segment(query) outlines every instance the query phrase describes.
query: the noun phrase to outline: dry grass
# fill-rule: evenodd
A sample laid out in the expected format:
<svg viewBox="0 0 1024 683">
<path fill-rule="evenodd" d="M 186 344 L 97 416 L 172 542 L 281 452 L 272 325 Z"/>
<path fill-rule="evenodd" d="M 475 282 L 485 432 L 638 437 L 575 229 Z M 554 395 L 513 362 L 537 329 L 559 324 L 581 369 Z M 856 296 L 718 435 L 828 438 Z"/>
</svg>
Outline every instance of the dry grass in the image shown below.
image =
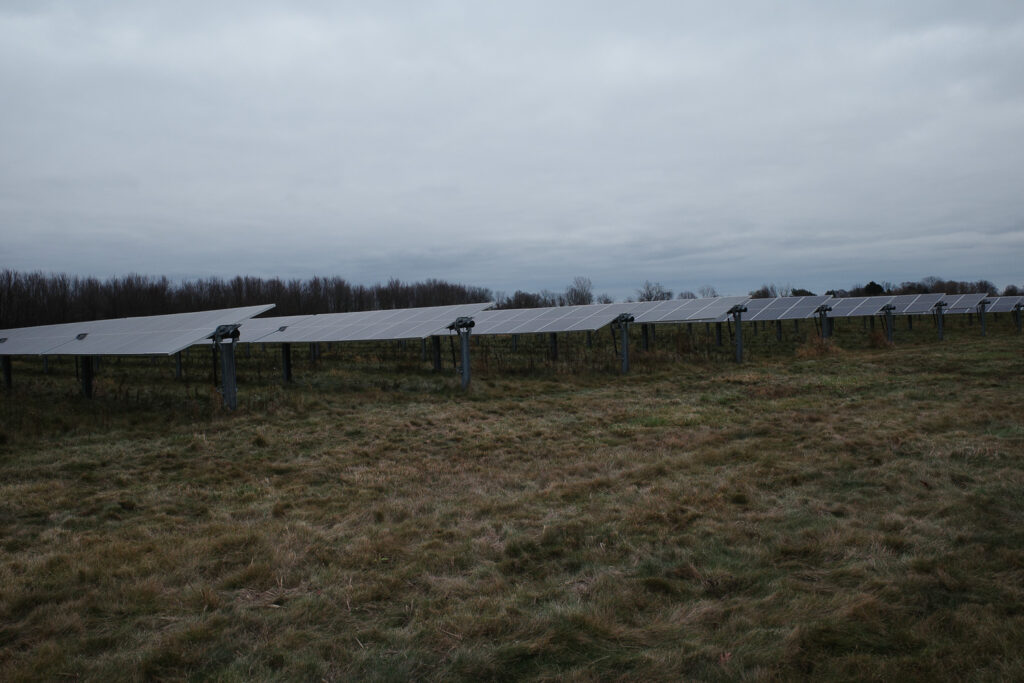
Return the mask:
<svg viewBox="0 0 1024 683">
<path fill-rule="evenodd" d="M 216 409 L 218 397 L 201 384 L 175 384 L 166 367 L 137 361 L 103 366 L 92 403 L 79 399 L 66 363 L 44 376 L 30 363 L 16 363 L 16 393 L 3 397 L 0 436 L 0 677 L 5 680 L 194 678 L 311 680 L 506 679 L 908 679 L 1024 679 L 1024 409 L 1022 341 L 995 325 L 988 340 L 955 328 L 943 344 L 898 334 L 896 347 L 876 348 L 854 329 L 837 331 L 838 354 L 797 337 L 779 345 L 768 332 L 750 340 L 751 362 L 735 367 L 698 335 L 665 334 L 629 377 L 618 377 L 601 350 L 563 344 L 563 360 L 552 364 L 521 341 L 519 357 L 498 346 L 480 347 L 473 389 L 463 396 L 450 376 L 434 376 L 396 348 L 372 356 L 347 350 L 326 354 L 318 369 L 297 366 L 298 387 L 277 387 L 273 357 L 242 359 L 242 409 L 232 416 Z"/>
</svg>

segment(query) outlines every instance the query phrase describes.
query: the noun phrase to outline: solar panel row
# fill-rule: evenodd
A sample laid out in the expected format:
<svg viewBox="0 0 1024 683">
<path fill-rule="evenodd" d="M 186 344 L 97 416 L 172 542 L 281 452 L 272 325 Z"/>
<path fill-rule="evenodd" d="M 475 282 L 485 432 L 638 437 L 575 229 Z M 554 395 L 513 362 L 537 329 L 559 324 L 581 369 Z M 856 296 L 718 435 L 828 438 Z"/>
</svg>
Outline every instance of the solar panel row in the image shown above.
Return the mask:
<svg viewBox="0 0 1024 683">
<path fill-rule="evenodd" d="M 248 324 L 243 325 L 240 341 L 258 341 L 264 343 L 284 343 L 364 341 L 379 341 L 422 338 L 447 333 L 446 326 L 459 317 L 472 316 L 493 304 L 489 302 L 471 304 L 315 315 L 276 326 L 262 322 L 276 320 L 272 318 L 259 320 L 260 330 L 251 334 L 247 332 Z"/>
<path fill-rule="evenodd" d="M 593 331 L 608 325 L 622 313 L 629 313 L 640 323 L 701 321 L 717 319 L 738 303 L 746 301 L 748 297 L 720 297 L 707 299 L 680 300 L 486 311 L 491 304 L 487 303 L 407 309 L 254 319 L 242 324 L 240 342 L 281 343 L 371 341 L 423 338 L 448 334 L 447 326 L 458 317 L 471 317 L 474 321 L 473 335 L 517 334 L 582 331 Z"/>
<path fill-rule="evenodd" d="M 977 311 L 981 302 L 986 300 L 991 301 L 995 299 L 982 294 L 950 295 L 940 294 L 921 294 L 919 295 L 890 295 L 867 297 L 848 297 L 831 299 L 826 303 L 833 309 L 827 313 L 829 317 L 856 317 L 882 314 L 885 306 L 893 305 L 893 315 L 915 315 L 931 313 L 939 301 L 945 304 L 944 313 L 969 313 Z"/>
<path fill-rule="evenodd" d="M 0 355 L 170 355 L 202 341 L 223 325 L 238 325 L 250 318 L 273 308 L 273 304 L 239 308 L 156 316 L 147 316 L 4 330 L 0 331 Z"/>
<path fill-rule="evenodd" d="M 894 315 L 927 314 L 939 301 L 946 302 L 945 313 L 962 313 L 976 311 L 985 294 L 953 295 L 923 294 L 911 295 L 835 298 L 823 296 L 765 298 L 727 297 L 529 309 L 484 310 L 492 304 L 488 303 L 317 315 L 251 318 L 270 309 L 271 305 L 161 316 L 152 316 L 33 327 L 0 331 L 0 355 L 137 355 L 170 354 L 197 343 L 204 343 L 212 330 L 221 324 L 241 324 L 239 342 L 308 342 L 376 341 L 419 338 L 447 334 L 447 326 L 458 317 L 473 317 L 475 324 L 472 334 L 483 335 L 592 331 L 605 327 L 623 313 L 632 315 L 636 324 L 725 321 L 734 305 L 746 305 L 745 321 L 772 321 L 812 317 L 822 304 L 830 307 L 829 318 L 879 315 L 885 305 L 892 305 Z M 987 310 L 994 312 L 1011 311 L 1023 297 L 992 297 Z"/>
</svg>

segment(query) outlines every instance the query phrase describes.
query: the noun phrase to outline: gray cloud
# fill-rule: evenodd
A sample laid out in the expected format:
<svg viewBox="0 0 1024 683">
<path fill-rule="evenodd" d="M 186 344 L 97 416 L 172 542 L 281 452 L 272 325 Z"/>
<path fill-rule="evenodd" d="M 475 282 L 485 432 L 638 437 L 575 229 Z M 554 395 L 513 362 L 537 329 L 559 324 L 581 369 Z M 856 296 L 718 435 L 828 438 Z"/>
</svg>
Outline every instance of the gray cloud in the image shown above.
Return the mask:
<svg viewBox="0 0 1024 683">
<path fill-rule="evenodd" d="M 185 276 L 239 273 L 294 276 L 337 273 L 355 281 L 439 277 L 503 289 L 560 289 L 577 273 L 590 276 L 599 290 L 626 297 L 646 278 L 683 290 L 710 284 L 737 294 L 771 281 L 821 289 L 874 279 L 913 279 L 927 274 L 1022 283 L 1024 203 L 1019 189 L 1024 141 L 1024 10 L 1016 3 L 865 3 L 839 8 L 819 3 L 705 5 L 675 2 L 449 3 L 303 3 L 298 9 L 273 3 L 7 3 L 0 11 L 0 148 L 0 230 L 6 267 L 110 274 L 137 271 Z"/>
</svg>

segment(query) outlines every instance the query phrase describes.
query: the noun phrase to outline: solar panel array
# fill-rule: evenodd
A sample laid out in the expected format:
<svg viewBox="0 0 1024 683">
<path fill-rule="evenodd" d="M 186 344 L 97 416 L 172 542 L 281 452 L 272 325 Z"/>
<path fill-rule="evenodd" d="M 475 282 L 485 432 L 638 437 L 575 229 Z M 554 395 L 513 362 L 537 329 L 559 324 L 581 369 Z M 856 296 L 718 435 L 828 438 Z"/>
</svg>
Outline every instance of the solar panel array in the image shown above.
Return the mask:
<svg viewBox="0 0 1024 683">
<path fill-rule="evenodd" d="M 914 315 L 927 314 L 932 312 L 936 303 L 940 301 L 945 296 L 939 292 L 938 294 L 922 294 L 900 295 L 895 296 L 890 303 L 895 306 L 892 314 L 899 315 Z"/>
<path fill-rule="evenodd" d="M 431 307 L 313 315 L 285 326 L 268 330 L 266 334 L 246 340 L 267 343 L 378 341 L 423 338 L 447 333 L 446 327 L 460 317 L 473 316 L 491 305 L 491 302 Z M 271 317 L 265 321 L 274 321 Z"/>
<path fill-rule="evenodd" d="M 831 296 L 803 296 L 801 297 L 782 297 L 750 299 L 745 304 L 747 311 L 742 314 L 742 321 L 770 321 L 808 318 L 814 315 L 818 308 L 823 304 L 832 300 Z"/>
<path fill-rule="evenodd" d="M 272 333 L 291 326 L 312 317 L 312 313 L 303 315 L 285 316 L 262 318 L 252 318 L 242 323 L 239 330 L 240 334 L 238 343 L 255 343 L 260 339 Z M 199 344 L 208 345 L 213 344 L 212 340 L 204 340 Z"/>
<path fill-rule="evenodd" d="M 809 318 L 823 305 L 830 306 L 829 317 L 854 317 L 881 314 L 884 306 L 893 305 L 895 315 L 930 314 L 938 301 L 946 302 L 945 313 L 974 313 L 983 300 L 989 300 L 988 312 L 1010 312 L 1024 297 L 987 297 L 982 294 L 949 295 L 935 294 L 835 298 L 824 296 L 762 298 L 726 297 L 526 309 L 485 310 L 493 304 L 485 303 L 362 312 L 258 318 L 251 317 L 273 308 L 269 305 L 160 316 L 150 316 L 0 330 L 0 355 L 148 355 L 171 354 L 195 344 L 209 343 L 208 336 L 221 324 L 241 324 L 239 342 L 269 342 L 273 343 L 371 341 L 423 338 L 448 333 L 447 327 L 458 317 L 474 318 L 473 334 L 484 335 L 592 331 L 605 327 L 625 312 L 633 316 L 636 324 L 724 321 L 735 305 L 746 305 L 745 321 L 767 321 Z"/>
<path fill-rule="evenodd" d="M 946 305 L 944 313 L 971 313 L 975 312 L 982 301 L 988 298 L 985 294 L 965 294 L 963 295 L 946 295 L 944 298 Z"/>
<path fill-rule="evenodd" d="M 636 323 L 665 323 L 714 321 L 722 318 L 734 307 L 749 301 L 750 297 L 712 297 L 714 298 L 685 299 L 651 302 L 640 302 L 632 305 L 636 307 L 628 312 L 634 315 Z"/>
<path fill-rule="evenodd" d="M 74 338 L 80 330 L 79 323 L 62 324 L 0 330 L 0 355 L 40 355 L 50 348 L 54 348 Z"/>
<path fill-rule="evenodd" d="M 471 332 L 475 335 L 487 335 L 576 332 L 598 330 L 611 323 L 622 314 L 632 315 L 636 324 L 673 323 L 716 320 L 736 305 L 747 301 L 749 297 L 717 297 L 713 298 L 603 304 L 527 309 L 508 309 L 482 312 L 473 316 L 475 326 Z"/>
<path fill-rule="evenodd" d="M 0 331 L 0 355 L 169 355 L 200 342 L 209 336 L 221 325 L 237 325 L 250 318 L 273 308 L 273 304 L 188 313 L 103 320 Z"/>
<path fill-rule="evenodd" d="M 608 325 L 622 313 L 627 312 L 628 304 L 596 304 L 590 305 L 525 309 L 510 309 L 482 312 L 472 317 L 475 325 L 472 331 L 473 335 L 488 335 L 593 331 Z"/>
<path fill-rule="evenodd" d="M 1007 296 L 1003 297 L 990 297 L 991 304 L 986 307 L 986 311 L 996 313 L 1012 312 L 1018 304 L 1024 306 L 1024 296 Z"/>
<path fill-rule="evenodd" d="M 883 306 L 890 303 L 896 297 L 892 296 L 875 296 L 873 297 L 848 297 L 831 299 L 828 303 L 832 310 L 828 312 L 828 316 L 834 318 L 847 317 L 871 316 L 880 312 Z"/>
</svg>

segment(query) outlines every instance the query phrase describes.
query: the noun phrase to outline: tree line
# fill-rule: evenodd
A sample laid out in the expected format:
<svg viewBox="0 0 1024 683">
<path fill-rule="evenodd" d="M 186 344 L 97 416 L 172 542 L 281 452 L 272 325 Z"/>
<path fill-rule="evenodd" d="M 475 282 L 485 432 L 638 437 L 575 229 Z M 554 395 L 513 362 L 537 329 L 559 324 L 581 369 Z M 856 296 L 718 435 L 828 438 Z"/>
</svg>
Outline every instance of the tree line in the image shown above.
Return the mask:
<svg viewBox="0 0 1024 683">
<path fill-rule="evenodd" d="M 577 275 L 563 292 L 517 290 L 510 296 L 489 289 L 432 279 L 407 284 L 395 278 L 369 286 L 351 283 L 340 277 L 312 277 L 305 280 L 238 276 L 228 279 L 214 277 L 174 282 L 167 278 L 134 274 L 103 280 L 60 273 L 24 272 L 0 270 L 0 329 L 145 315 L 156 315 L 274 303 L 273 316 L 332 313 L 435 306 L 494 301 L 498 308 L 534 308 L 614 302 L 607 294 L 595 294 L 590 278 Z M 916 282 L 859 284 L 848 290 L 830 290 L 824 293 L 838 297 L 930 293 L 999 295 L 997 288 L 987 280 L 959 281 L 928 277 Z M 697 293 L 686 290 L 675 295 L 660 283 L 647 281 L 626 301 L 650 301 L 718 297 L 716 288 L 704 285 Z M 782 296 L 814 296 L 811 290 L 766 284 L 748 294 L 754 298 Z M 1024 288 L 1009 284 L 1001 294 L 1005 296 L 1021 295 Z"/>
<path fill-rule="evenodd" d="M 1001 294 L 996 286 L 988 280 L 967 281 L 947 280 L 932 276 L 916 281 L 904 281 L 898 285 L 888 282 L 878 283 L 872 280 L 865 285 L 858 284 L 849 289 L 839 289 L 827 290 L 824 294 L 839 298 L 850 297 L 937 293 L 952 295 L 959 294 L 983 294 L 989 296 L 1017 296 L 1024 293 L 1024 288 L 1011 284 L 1005 287 Z M 801 288 L 779 287 L 773 284 L 766 284 L 748 294 L 753 298 L 768 298 L 780 296 L 815 296 L 814 292 Z"/>
<path fill-rule="evenodd" d="M 421 282 L 407 283 L 395 279 L 369 286 L 351 283 L 340 277 L 315 277 L 305 280 L 238 276 L 228 279 L 214 277 L 174 282 L 167 278 L 134 274 L 102 280 L 65 274 L 3 270 L 0 274 L 0 329 L 112 318 L 168 314 L 274 303 L 273 316 L 393 309 L 493 301 L 490 289 L 430 279 Z"/>
</svg>

